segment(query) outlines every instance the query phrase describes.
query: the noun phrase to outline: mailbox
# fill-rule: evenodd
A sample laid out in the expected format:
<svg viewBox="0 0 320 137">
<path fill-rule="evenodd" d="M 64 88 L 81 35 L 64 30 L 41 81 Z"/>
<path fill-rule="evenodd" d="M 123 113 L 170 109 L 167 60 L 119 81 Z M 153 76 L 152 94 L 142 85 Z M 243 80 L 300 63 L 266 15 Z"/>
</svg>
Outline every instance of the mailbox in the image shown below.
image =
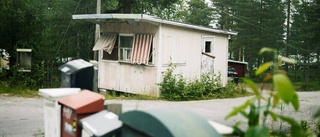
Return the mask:
<svg viewBox="0 0 320 137">
<path fill-rule="evenodd" d="M 80 120 L 80 123 L 82 127 L 82 137 L 113 137 L 118 135 L 119 136 L 121 131 L 122 123 L 119 119 L 118 121 L 118 116 L 112 112 L 111 112 L 104 110 Z"/>
<path fill-rule="evenodd" d="M 39 89 L 39 94 L 44 97 L 44 121 L 45 133 L 45 137 L 59 137 L 60 135 L 60 128 L 61 130 L 60 123 L 61 107 L 58 103 L 58 99 L 62 98 L 67 96 L 76 94 L 80 92 L 80 88 L 48 88 L 44 89 Z"/>
<path fill-rule="evenodd" d="M 93 64 L 81 59 L 76 59 L 78 60 L 73 60 L 68 62 L 63 65 L 59 66 L 58 70 L 59 69 L 62 73 L 61 74 L 61 87 L 65 88 L 68 87 L 75 87 L 83 89 L 91 90 L 92 91 L 94 87 L 93 88 L 94 82 L 94 68 Z"/>
<path fill-rule="evenodd" d="M 195 114 L 188 111 L 180 110 L 147 110 L 145 111 L 130 111 L 123 114 L 119 116 L 119 120 L 123 121 L 123 125 L 121 133 L 121 137 L 221 137 L 221 135 L 210 125 L 208 121 L 198 115 Z"/>
<path fill-rule="evenodd" d="M 104 109 L 104 96 L 101 95 L 87 90 L 82 90 L 84 91 L 80 91 L 80 93 L 63 98 L 58 101 L 61 106 L 61 136 L 64 137 L 80 137 L 81 135 L 81 129 L 79 125 L 79 120 L 100 111 Z"/>
</svg>

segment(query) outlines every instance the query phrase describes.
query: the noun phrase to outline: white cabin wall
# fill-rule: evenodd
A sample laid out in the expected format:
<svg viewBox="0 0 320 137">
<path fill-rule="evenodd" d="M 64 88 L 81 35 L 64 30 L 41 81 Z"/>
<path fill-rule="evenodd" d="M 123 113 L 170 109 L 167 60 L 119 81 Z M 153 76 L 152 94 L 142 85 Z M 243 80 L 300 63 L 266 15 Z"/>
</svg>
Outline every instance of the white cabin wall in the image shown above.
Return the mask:
<svg viewBox="0 0 320 137">
<path fill-rule="evenodd" d="M 162 52 L 161 56 L 162 60 L 162 67 L 158 73 L 159 74 L 167 69 L 170 60 L 170 56 L 176 57 L 178 58 L 172 59 L 172 63 L 176 64 L 177 66 L 175 73 L 180 73 L 186 78 L 192 79 L 195 78 L 200 78 L 201 74 L 201 68 L 202 46 L 202 36 L 209 37 L 214 37 L 213 50 L 212 56 L 215 56 L 214 63 L 214 74 L 221 74 L 221 80 L 224 87 L 227 82 L 227 67 L 228 57 L 227 59 L 228 51 L 228 39 L 227 35 L 216 34 L 202 31 L 167 25 L 163 25 L 162 34 Z M 173 45 L 175 47 L 169 47 Z"/>
<path fill-rule="evenodd" d="M 183 74 L 184 77 L 189 78 L 200 78 L 199 76 L 201 68 L 201 34 L 196 31 L 190 31 L 190 29 L 186 29 L 181 27 L 176 27 L 168 25 L 163 25 L 162 34 L 162 66 L 161 71 L 166 71 L 170 62 L 170 56 L 171 58 L 171 62 L 178 67 L 175 69 L 175 73 L 178 73 Z"/>
<path fill-rule="evenodd" d="M 219 36 L 219 35 L 215 37 L 214 46 L 214 54 L 215 58 L 214 65 L 215 66 L 214 73 L 217 74 L 221 73 L 221 79 L 223 86 L 225 86 L 227 82 L 228 78 L 227 79 L 228 59 L 228 37 L 224 36 Z"/>
</svg>

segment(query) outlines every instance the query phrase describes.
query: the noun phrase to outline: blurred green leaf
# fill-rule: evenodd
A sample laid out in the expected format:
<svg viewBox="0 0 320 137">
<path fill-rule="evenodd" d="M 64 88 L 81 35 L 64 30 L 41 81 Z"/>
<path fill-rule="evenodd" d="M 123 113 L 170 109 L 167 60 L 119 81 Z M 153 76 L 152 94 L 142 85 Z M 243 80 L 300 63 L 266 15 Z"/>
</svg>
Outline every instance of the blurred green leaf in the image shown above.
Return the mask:
<svg viewBox="0 0 320 137">
<path fill-rule="evenodd" d="M 248 121 L 249 126 L 257 126 L 259 123 L 259 118 L 260 114 L 259 112 L 259 108 L 256 107 L 254 103 L 251 103 L 250 106 L 250 110 L 249 114 Z"/>
<path fill-rule="evenodd" d="M 275 121 L 276 121 L 278 116 L 274 113 L 275 112 L 270 111 L 269 112 L 274 122 Z"/>
<path fill-rule="evenodd" d="M 249 115 L 243 110 L 239 112 L 241 115 L 248 119 L 249 117 Z"/>
<path fill-rule="evenodd" d="M 299 107 L 299 101 L 297 93 L 294 91 L 294 94 L 292 96 L 292 101 L 291 102 L 293 106 L 295 109 L 295 111 L 298 111 Z"/>
<path fill-rule="evenodd" d="M 243 78 L 243 80 L 253 91 L 256 96 L 260 96 L 260 91 L 259 93 L 258 88 L 252 80 L 245 78 Z"/>
<path fill-rule="evenodd" d="M 264 72 L 271 66 L 272 66 L 273 63 L 271 62 L 267 62 L 265 63 L 258 68 L 255 72 L 255 75 L 258 75 Z"/>
<path fill-rule="evenodd" d="M 240 126 L 241 126 L 243 122 L 241 121 L 239 121 L 235 123 L 235 126 L 239 127 Z"/>
<path fill-rule="evenodd" d="M 238 114 L 240 111 L 244 110 L 250 105 L 251 101 L 252 100 L 247 100 L 243 105 L 236 107 L 227 115 L 225 119 L 227 119 Z"/>
<path fill-rule="evenodd" d="M 291 129 L 290 133 L 292 137 L 301 137 L 305 136 L 304 133 L 303 129 L 298 122 L 295 121 L 295 119 L 289 117 L 281 116 L 283 115 L 278 115 L 279 118 L 284 121 L 290 124 L 291 125 Z"/>
<path fill-rule="evenodd" d="M 272 96 L 273 98 L 273 102 L 272 106 L 273 108 L 277 107 L 277 106 L 279 102 L 279 98 L 277 94 L 273 94 Z"/>
<path fill-rule="evenodd" d="M 239 127 L 240 125 L 242 125 L 237 122 L 233 127 L 232 125 L 233 129 L 233 134 L 238 136 L 243 137 L 245 133 L 244 134 L 244 130 L 243 132 Z"/>
<path fill-rule="evenodd" d="M 286 57 L 279 57 L 280 60 L 286 62 L 286 63 L 295 64 L 297 63 L 297 61 L 293 59 Z"/>
<path fill-rule="evenodd" d="M 274 49 L 270 48 L 267 48 L 265 47 L 261 49 L 259 53 L 259 54 L 263 54 L 265 52 L 274 52 Z"/>
<path fill-rule="evenodd" d="M 292 103 L 293 106 L 296 111 L 299 109 L 299 102 L 297 94 L 295 90 L 294 90 L 291 82 L 287 76 L 283 74 L 279 73 L 280 74 L 275 74 L 273 77 L 273 83 L 277 92 L 278 97 L 284 101 L 284 102 L 288 104 L 288 103 Z"/>
<path fill-rule="evenodd" d="M 291 132 L 290 130 L 291 137 L 304 137 L 305 135 L 305 133 L 302 127 L 300 126 L 291 126 Z"/>
<path fill-rule="evenodd" d="M 284 121 L 288 123 L 293 126 L 299 126 L 299 123 L 297 122 L 292 118 L 281 115 L 278 115 L 279 118 Z"/>
<path fill-rule="evenodd" d="M 316 118 L 320 118 L 320 109 L 318 109 L 316 113 L 315 113 L 313 117 Z"/>
<path fill-rule="evenodd" d="M 263 126 L 251 126 L 253 127 L 249 127 L 249 128 L 246 132 L 245 137 L 270 137 L 270 133 L 267 127 Z"/>
</svg>

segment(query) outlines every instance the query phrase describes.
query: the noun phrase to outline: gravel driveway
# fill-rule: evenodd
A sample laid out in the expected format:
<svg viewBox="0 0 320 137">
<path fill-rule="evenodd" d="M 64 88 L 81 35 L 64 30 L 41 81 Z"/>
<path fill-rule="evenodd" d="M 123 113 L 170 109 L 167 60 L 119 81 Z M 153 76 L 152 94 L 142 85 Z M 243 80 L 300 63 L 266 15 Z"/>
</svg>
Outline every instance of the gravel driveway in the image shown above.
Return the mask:
<svg viewBox="0 0 320 137">
<path fill-rule="evenodd" d="M 43 136 L 44 129 L 43 110 L 43 98 L 30 98 L 12 97 L 0 95 L 0 137 L 22 137 Z M 159 109 L 178 109 L 176 108 L 192 111 L 209 120 L 211 120 L 230 126 L 234 124 L 237 120 L 243 120 L 243 117 L 237 116 L 227 120 L 224 120 L 224 118 L 234 107 L 240 105 L 250 97 L 240 97 L 242 98 L 221 99 L 198 101 L 173 102 L 165 101 L 126 100 L 108 100 L 105 102 L 106 104 L 115 103 L 122 103 L 123 112 L 134 110 Z M 314 121 L 311 116 L 313 115 L 316 109 L 320 108 L 320 92 L 299 92 L 300 109 L 297 113 L 293 113 L 292 108 L 285 106 L 283 112 L 285 115 L 297 118 L 297 120 L 306 120 L 311 122 Z M 276 123 L 274 124 L 270 124 L 271 126 L 276 128 L 280 123 Z"/>
</svg>

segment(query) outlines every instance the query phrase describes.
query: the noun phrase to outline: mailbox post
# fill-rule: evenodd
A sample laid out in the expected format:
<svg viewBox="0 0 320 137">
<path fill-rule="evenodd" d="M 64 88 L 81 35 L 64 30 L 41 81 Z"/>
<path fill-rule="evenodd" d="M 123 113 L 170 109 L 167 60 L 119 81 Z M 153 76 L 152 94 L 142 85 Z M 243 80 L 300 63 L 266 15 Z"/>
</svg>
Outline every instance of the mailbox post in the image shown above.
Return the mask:
<svg viewBox="0 0 320 137">
<path fill-rule="evenodd" d="M 79 93 L 74 95 L 63 98 L 59 100 L 59 104 L 61 104 L 61 137 L 81 137 L 81 129 L 79 125 L 79 120 L 102 110 L 104 110 L 104 98 L 102 95 L 86 90 L 84 90 Z"/>
</svg>

